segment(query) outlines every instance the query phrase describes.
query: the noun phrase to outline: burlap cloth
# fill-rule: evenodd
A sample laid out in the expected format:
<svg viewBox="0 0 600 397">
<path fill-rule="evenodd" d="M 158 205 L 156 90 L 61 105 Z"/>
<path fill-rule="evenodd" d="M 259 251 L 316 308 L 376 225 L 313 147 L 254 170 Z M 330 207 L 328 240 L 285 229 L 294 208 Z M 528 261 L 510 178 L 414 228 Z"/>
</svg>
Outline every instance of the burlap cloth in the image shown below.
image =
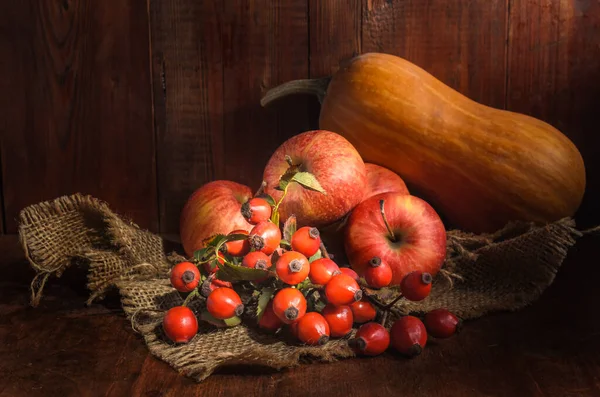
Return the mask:
<svg viewBox="0 0 600 397">
<path fill-rule="evenodd" d="M 27 258 L 37 273 L 32 283 L 31 305 L 38 305 L 45 284 L 50 276 L 59 276 L 72 264 L 86 266 L 88 270 L 88 287 L 91 292 L 90 301 L 103 296 L 110 288 L 118 287 L 124 310 L 134 329 L 142 335 L 151 353 L 163 360 L 182 373 L 200 382 L 220 367 L 235 364 L 256 364 L 279 369 L 297 365 L 302 362 L 316 360 L 329 362 L 341 358 L 354 356 L 344 339 L 333 340 L 321 347 L 302 346 L 280 335 L 268 335 L 253 327 L 252 320 L 233 328 L 223 329 L 201 322 L 199 333 L 189 344 L 175 345 L 167 341 L 162 333 L 161 320 L 166 310 L 183 302 L 182 296 L 170 286 L 168 275 L 170 267 L 184 257 L 165 253 L 162 239 L 113 213 L 105 203 L 89 196 L 74 195 L 26 207 L 20 214 L 19 237 Z M 474 235 L 452 230 L 448 232 L 448 253 L 442 272 L 434 279 L 432 294 L 421 303 L 407 303 L 402 300 L 396 305 L 400 312 L 421 312 L 444 306 L 465 319 L 472 319 L 493 311 L 520 309 L 535 300 L 551 284 L 569 248 L 582 233 L 576 229 L 573 219 L 566 218 L 544 226 L 514 223 L 493 234 Z M 203 308 L 204 300 L 194 300 L 190 307 L 197 312 Z"/>
</svg>

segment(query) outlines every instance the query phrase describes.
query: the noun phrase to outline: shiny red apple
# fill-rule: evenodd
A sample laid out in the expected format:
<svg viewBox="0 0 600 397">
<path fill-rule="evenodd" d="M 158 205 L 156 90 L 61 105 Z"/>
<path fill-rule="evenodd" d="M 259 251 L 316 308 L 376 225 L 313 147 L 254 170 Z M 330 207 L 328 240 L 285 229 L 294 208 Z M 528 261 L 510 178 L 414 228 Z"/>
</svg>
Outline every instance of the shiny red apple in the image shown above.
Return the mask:
<svg viewBox="0 0 600 397">
<path fill-rule="evenodd" d="M 180 219 L 180 236 L 184 250 L 188 256 L 192 256 L 195 251 L 202 248 L 205 239 L 216 234 L 227 234 L 236 229 L 250 231 L 253 226 L 247 222 L 241 213 L 241 205 L 253 196 L 250 187 L 231 181 L 219 180 L 205 184 L 194 192 L 189 198 L 182 211 Z"/>
<path fill-rule="evenodd" d="M 365 166 L 361 157 L 352 144 L 340 135 L 333 132 L 321 130 L 303 132 L 287 140 L 274 152 L 266 166 L 263 178 L 267 183 L 265 191 L 277 200 L 281 198 L 282 192 L 275 189 L 279 184 L 280 179 L 291 167 L 286 159 L 287 155 L 296 171 L 312 173 L 327 194 L 305 188 L 297 183 L 290 183 L 288 191 L 279 209 L 281 222 L 293 214 L 297 216 L 298 227 L 310 225 L 316 227 L 331 223 L 341 218 L 354 208 L 363 198 L 367 183 Z"/>
<path fill-rule="evenodd" d="M 398 285 L 406 274 L 417 269 L 435 276 L 439 271 L 446 256 L 446 233 L 444 225 L 437 213 L 427 202 L 417 197 L 397 192 L 389 192 L 374 196 L 362 202 L 352 211 L 345 229 L 345 250 L 351 266 L 362 277 L 370 259 L 376 256 L 391 266 L 393 274 L 392 285 Z M 385 220 L 379 204 L 383 199 Z"/>
<path fill-rule="evenodd" d="M 365 195 L 364 200 L 378 194 L 389 192 L 397 192 L 405 194 L 409 194 L 409 191 L 405 183 L 401 177 L 392 171 L 384 167 L 370 163 L 365 163 L 365 167 L 367 172 L 368 187 Z"/>
</svg>

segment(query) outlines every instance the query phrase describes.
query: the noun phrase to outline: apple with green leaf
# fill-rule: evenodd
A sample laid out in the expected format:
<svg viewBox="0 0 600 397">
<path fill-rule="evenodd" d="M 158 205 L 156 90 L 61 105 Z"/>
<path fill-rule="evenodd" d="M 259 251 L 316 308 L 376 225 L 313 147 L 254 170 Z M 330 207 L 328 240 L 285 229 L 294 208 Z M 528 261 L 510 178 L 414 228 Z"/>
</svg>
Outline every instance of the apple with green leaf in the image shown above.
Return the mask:
<svg viewBox="0 0 600 397">
<path fill-rule="evenodd" d="M 278 209 L 281 221 L 285 221 L 290 215 L 296 215 L 298 227 L 310 225 L 316 227 L 329 224 L 341 218 L 353 209 L 364 197 L 367 181 L 365 165 L 358 152 L 350 142 L 340 135 L 324 129 L 304 132 L 292 137 L 279 146 L 268 162 L 264 171 L 263 179 L 266 183 L 265 191 L 278 202 L 284 197 Z"/>
<path fill-rule="evenodd" d="M 180 220 L 180 236 L 185 253 L 189 256 L 193 255 L 195 251 L 204 247 L 206 239 L 217 234 L 227 234 L 235 230 L 244 230 L 249 232 L 253 227 L 243 216 L 241 212 L 241 206 L 253 196 L 250 187 L 231 181 L 219 180 L 207 183 L 198 189 L 190 196 L 181 213 Z"/>
<path fill-rule="evenodd" d="M 346 224 L 344 240 L 346 253 L 351 266 L 360 276 L 364 275 L 370 260 L 376 257 L 391 266 L 393 275 L 391 285 L 398 285 L 409 272 L 419 270 L 435 275 L 439 272 L 446 256 L 446 233 L 444 225 L 437 213 L 427 202 L 418 197 L 397 192 L 389 192 L 376 195 L 360 203 L 352 212 Z"/>
</svg>

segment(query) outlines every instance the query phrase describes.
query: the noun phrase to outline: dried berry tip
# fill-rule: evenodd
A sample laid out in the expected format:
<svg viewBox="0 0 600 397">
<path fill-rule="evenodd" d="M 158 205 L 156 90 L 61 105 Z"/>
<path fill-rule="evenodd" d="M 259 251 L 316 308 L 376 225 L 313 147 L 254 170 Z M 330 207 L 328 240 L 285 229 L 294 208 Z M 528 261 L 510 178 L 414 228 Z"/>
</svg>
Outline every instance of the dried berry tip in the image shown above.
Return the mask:
<svg viewBox="0 0 600 397">
<path fill-rule="evenodd" d="M 338 275 L 342 273 L 340 270 L 336 270 L 332 273 L 332 277 Z"/>
<path fill-rule="evenodd" d="M 295 320 L 298 316 L 299 312 L 297 308 L 292 306 L 290 307 L 289 307 L 285 310 L 284 314 L 286 318 L 287 319 L 291 321 Z"/>
<path fill-rule="evenodd" d="M 357 338 L 349 339 L 348 344 L 351 348 L 355 348 L 362 351 L 366 348 L 366 342 L 363 337 L 359 337 Z"/>
<path fill-rule="evenodd" d="M 213 289 L 211 287 L 211 281 L 208 279 L 206 279 L 202 284 L 200 291 L 201 295 L 206 298 L 209 296 Z"/>
<path fill-rule="evenodd" d="M 259 259 L 256 263 L 255 267 L 256 269 L 260 269 L 264 270 L 267 269 L 267 264 L 265 260 L 261 259 Z"/>
<path fill-rule="evenodd" d="M 309 237 L 313 238 L 314 239 L 318 238 L 320 235 L 318 229 L 313 227 L 309 231 Z"/>
<path fill-rule="evenodd" d="M 374 257 L 369 261 L 369 265 L 372 267 L 377 267 L 381 265 L 381 259 L 378 257 Z"/>
<path fill-rule="evenodd" d="M 244 217 L 244 218 L 249 219 L 252 217 L 252 210 L 251 210 L 249 201 L 246 201 L 241 207 L 241 212 Z"/>
<path fill-rule="evenodd" d="M 323 345 L 327 343 L 329 340 L 329 336 L 325 335 L 323 335 L 319 338 L 318 343 L 319 345 Z"/>
<path fill-rule="evenodd" d="M 250 245 L 252 249 L 256 250 L 254 251 L 259 251 L 263 249 L 265 245 L 265 242 L 263 238 L 259 235 L 250 235 L 248 239 Z"/>
<path fill-rule="evenodd" d="M 299 272 L 302 270 L 302 264 L 299 260 L 295 259 L 291 261 L 288 266 L 290 272 L 294 273 Z"/>
<path fill-rule="evenodd" d="M 241 316 L 244 312 L 244 306 L 245 305 L 241 304 L 236 307 L 235 312 L 236 316 Z"/>
<path fill-rule="evenodd" d="M 186 270 L 182 275 L 182 281 L 187 284 L 188 283 L 190 283 L 195 280 L 194 279 L 195 277 L 193 272 L 189 270 Z"/>
<path fill-rule="evenodd" d="M 362 290 L 357 290 L 354 295 L 355 302 L 356 301 L 360 301 L 362 298 L 363 294 Z"/>
<path fill-rule="evenodd" d="M 417 343 L 416 343 L 408 350 L 407 354 L 409 357 L 413 357 L 417 356 L 421 354 L 423 349 L 421 345 Z"/>
<path fill-rule="evenodd" d="M 421 279 L 424 284 L 430 284 L 432 281 L 432 277 L 430 273 L 423 273 Z"/>
</svg>

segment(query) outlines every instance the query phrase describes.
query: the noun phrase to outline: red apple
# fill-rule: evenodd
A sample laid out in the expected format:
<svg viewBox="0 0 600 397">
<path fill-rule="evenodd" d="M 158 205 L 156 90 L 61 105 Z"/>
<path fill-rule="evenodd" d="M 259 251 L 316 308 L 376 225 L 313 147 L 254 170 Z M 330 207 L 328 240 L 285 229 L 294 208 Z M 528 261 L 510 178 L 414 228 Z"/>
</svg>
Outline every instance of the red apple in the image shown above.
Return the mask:
<svg viewBox="0 0 600 397">
<path fill-rule="evenodd" d="M 182 211 L 180 219 L 180 235 L 183 247 L 188 256 L 192 256 L 195 251 L 202 248 L 204 239 L 216 234 L 227 234 L 236 229 L 250 231 L 253 226 L 247 222 L 241 213 L 241 205 L 253 196 L 250 187 L 235 182 L 220 180 L 207 183 L 195 191 L 189 198 Z"/>
<path fill-rule="evenodd" d="M 370 259 L 376 256 L 391 266 L 393 274 L 392 285 L 398 285 L 406 274 L 415 270 L 420 270 L 434 275 L 438 273 L 444 261 L 446 253 L 446 234 L 444 225 L 435 210 L 425 201 L 415 196 L 394 192 L 389 192 L 374 196 L 360 203 L 353 211 L 348 220 L 345 231 L 345 248 L 351 267 L 362 277 Z M 384 212 L 390 229 L 393 233 L 393 238 L 389 233 L 380 209 L 380 200 L 384 200 Z"/>
<path fill-rule="evenodd" d="M 409 194 L 408 188 L 402 178 L 391 170 L 375 164 L 369 163 L 365 163 L 365 167 L 367 172 L 368 188 L 363 200 L 381 193 L 392 192 L 397 192 L 405 194 Z"/>
<path fill-rule="evenodd" d="M 290 158 L 294 166 L 298 166 L 298 170 L 313 174 L 324 190 L 326 194 L 305 188 L 297 183 L 291 183 L 288 188 L 288 192 L 279 209 L 281 221 L 285 221 L 292 214 L 296 214 L 298 226 L 312 226 L 317 227 L 331 223 L 341 218 L 350 211 L 362 200 L 367 183 L 365 166 L 361 157 L 352 144 L 340 135 L 329 131 L 321 130 L 303 132 L 287 140 L 274 152 L 266 166 L 263 178 L 267 183 L 265 191 L 277 200 L 281 198 L 282 192 L 275 189 L 279 183 L 281 176 L 287 172 L 290 166 L 286 160 L 286 155 Z"/>
</svg>

